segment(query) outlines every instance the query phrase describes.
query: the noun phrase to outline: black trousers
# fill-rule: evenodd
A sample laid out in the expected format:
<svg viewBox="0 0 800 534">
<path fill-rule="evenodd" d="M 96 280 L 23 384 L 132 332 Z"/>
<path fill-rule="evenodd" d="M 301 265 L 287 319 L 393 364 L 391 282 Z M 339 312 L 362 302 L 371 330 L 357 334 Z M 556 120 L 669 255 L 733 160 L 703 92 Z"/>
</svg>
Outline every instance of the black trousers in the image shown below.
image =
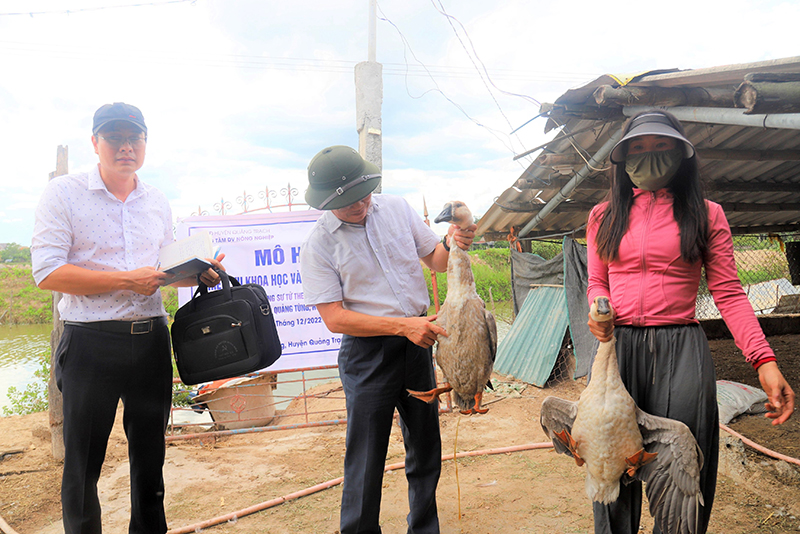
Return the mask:
<svg viewBox="0 0 800 534">
<path fill-rule="evenodd" d="M 172 371 L 168 328 L 165 321 L 149 333 L 136 335 L 104 332 L 66 324 L 56 355 L 56 377 L 63 396 L 65 458 L 61 492 L 63 521 L 66 534 L 98 534 L 102 532 L 100 504 L 97 493 L 97 485 L 119 400 L 124 402 L 123 423 L 128 442 L 131 486 L 131 518 L 129 528 L 130 534 L 164 534 L 167 530 L 163 503 L 164 497 L 163 467 L 165 456 L 165 432 L 170 412 Z"/>
<path fill-rule="evenodd" d="M 430 349 L 423 349 L 403 337 L 390 336 L 361 338 L 344 335 L 338 359 L 339 371 L 346 397 L 347 421 L 344 481 L 340 521 L 340 534 L 380 534 L 379 517 L 383 476 L 394 411 L 398 409 L 406 454 L 406 472 L 410 513 L 407 517 L 409 534 L 439 534 L 439 525 L 435 494 L 441 470 L 441 441 L 438 417 L 438 403 L 427 404 L 409 396 L 405 389 L 425 391 L 435 387 L 435 376 Z"/>
<path fill-rule="evenodd" d="M 700 325 L 641 327 L 619 326 L 615 328 L 617 355 L 622 379 L 638 407 L 650 414 L 684 422 L 692 432 L 704 456 L 704 462 L 700 475 L 700 486 L 705 504 L 702 510 L 699 534 L 706 532 L 715 494 L 719 450 L 718 446 L 719 436 L 715 369 L 706 337 Z M 608 505 L 593 503 L 595 534 L 634 534 L 638 532 L 642 505 L 642 484 L 636 481 L 628 485 L 621 484 L 619 499 Z M 656 524 L 653 533 L 657 534 L 661 532 Z"/>
</svg>

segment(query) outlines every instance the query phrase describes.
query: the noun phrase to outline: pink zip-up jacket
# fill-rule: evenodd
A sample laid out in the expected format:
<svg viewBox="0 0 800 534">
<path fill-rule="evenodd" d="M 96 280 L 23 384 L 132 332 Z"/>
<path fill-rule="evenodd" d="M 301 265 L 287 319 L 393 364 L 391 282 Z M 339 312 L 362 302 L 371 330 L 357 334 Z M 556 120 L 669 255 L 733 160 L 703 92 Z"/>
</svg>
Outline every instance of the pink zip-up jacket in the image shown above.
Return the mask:
<svg viewBox="0 0 800 534">
<path fill-rule="evenodd" d="M 615 325 L 649 326 L 698 324 L 695 314 L 696 300 L 703 264 L 709 289 L 736 344 L 756 369 L 762 364 L 776 359 L 767 341 L 737 276 L 730 227 L 720 205 L 706 199 L 709 221 L 708 249 L 704 260 L 689 264 L 681 258 L 679 228 L 673 214 L 673 197 L 667 188 L 652 192 L 634 189 L 634 199 L 629 218 L 629 227 L 620 243 L 618 259 L 606 264 L 598 255 L 595 241 L 599 218 L 608 203 L 603 202 L 594 207 L 590 214 L 587 230 L 588 258 L 588 285 L 587 294 L 590 304 L 597 296 L 608 296 L 617 313 Z"/>
</svg>

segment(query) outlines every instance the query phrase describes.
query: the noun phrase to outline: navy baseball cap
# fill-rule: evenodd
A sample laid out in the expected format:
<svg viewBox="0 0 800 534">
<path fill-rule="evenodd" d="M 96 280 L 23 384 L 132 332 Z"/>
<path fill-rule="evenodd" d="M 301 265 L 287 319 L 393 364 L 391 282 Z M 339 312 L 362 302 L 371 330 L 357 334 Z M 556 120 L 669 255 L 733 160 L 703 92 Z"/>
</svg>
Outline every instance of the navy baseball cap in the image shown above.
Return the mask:
<svg viewBox="0 0 800 534">
<path fill-rule="evenodd" d="M 146 134 L 147 130 L 142 113 L 137 107 L 120 102 L 116 102 L 112 104 L 105 104 L 96 111 L 94 115 L 92 132 L 95 136 L 101 128 L 107 124 L 114 121 L 124 121 L 132 124 L 136 126 Z"/>
</svg>

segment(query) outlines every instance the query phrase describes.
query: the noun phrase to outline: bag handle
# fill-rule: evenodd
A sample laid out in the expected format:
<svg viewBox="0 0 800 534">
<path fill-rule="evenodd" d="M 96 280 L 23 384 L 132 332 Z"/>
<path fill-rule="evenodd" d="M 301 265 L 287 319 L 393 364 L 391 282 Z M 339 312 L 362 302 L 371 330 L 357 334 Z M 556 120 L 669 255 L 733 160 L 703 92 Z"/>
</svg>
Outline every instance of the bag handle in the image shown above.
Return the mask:
<svg viewBox="0 0 800 534">
<path fill-rule="evenodd" d="M 231 301 L 232 299 L 231 287 L 241 286 L 240 282 L 234 277 L 229 276 L 228 273 L 220 269 L 214 268 L 214 270 L 220 277 L 222 285 L 221 292 L 222 290 L 226 301 Z M 192 298 L 192 308 L 194 311 L 195 305 L 195 299 L 201 295 L 209 293 L 209 287 L 201 281 L 199 275 L 197 279 L 198 283 L 197 289 Z"/>
</svg>

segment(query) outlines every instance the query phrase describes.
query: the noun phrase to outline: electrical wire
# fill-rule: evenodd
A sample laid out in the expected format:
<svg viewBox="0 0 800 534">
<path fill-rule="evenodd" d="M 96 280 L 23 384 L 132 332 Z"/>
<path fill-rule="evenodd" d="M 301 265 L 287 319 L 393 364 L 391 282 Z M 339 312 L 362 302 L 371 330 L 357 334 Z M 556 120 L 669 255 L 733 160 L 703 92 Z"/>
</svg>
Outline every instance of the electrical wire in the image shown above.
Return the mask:
<svg viewBox="0 0 800 534">
<path fill-rule="evenodd" d="M 541 108 L 541 103 L 534 98 L 523 95 L 508 92 L 501 89 L 496 85 L 489 74 L 485 65 L 479 56 L 472 40 L 465 26 L 455 17 L 447 13 L 441 0 L 430 0 L 436 10 L 445 17 L 454 33 L 462 48 L 470 60 L 495 104 L 511 130 L 509 136 L 514 135 L 520 128 L 514 128 L 488 84 L 490 84 L 500 92 L 508 95 L 520 97 L 535 104 Z M 472 55 L 467 48 L 453 22 L 457 22 L 469 43 L 472 50 Z M 517 141 L 524 146 L 522 141 L 517 134 L 516 137 Z M 483 70 L 483 75 L 476 62 L 480 63 Z"/>
<path fill-rule="evenodd" d="M 574 141 L 574 134 L 569 135 L 566 138 L 573 147 L 589 169 L 598 172 L 604 172 L 611 169 L 612 166 L 601 168 L 597 168 L 590 164 L 590 160 L 593 156 L 589 152 Z M 549 120 L 553 120 L 558 126 L 563 128 L 568 134 L 571 132 L 566 124 L 561 124 L 550 115 Z M 601 133 L 606 124 L 602 123 L 600 133 Z M 586 159 L 588 155 L 589 159 Z"/>
<path fill-rule="evenodd" d="M 446 13 L 443 5 L 440 0 L 438 0 L 439 2 L 440 9 L 436 7 L 436 0 L 430 0 L 434 7 L 440 13 L 444 15 L 454 33 L 462 48 L 464 50 L 473 66 L 480 76 L 481 81 L 503 117 L 506 121 L 510 129 L 513 130 L 513 126 L 494 95 L 491 90 L 487 82 L 481 74 L 480 70 L 475 62 L 476 61 L 468 51 L 461 37 L 453 24 L 452 20 L 458 20 Z M 466 30 L 459 20 L 459 24 L 462 28 L 466 35 Z M 473 44 L 473 52 L 477 59 L 477 52 L 476 54 Z M 466 39 L 469 39 L 468 34 Z M 486 70 L 484 65 L 484 72 Z M 470 43 L 472 44 L 471 38 Z"/>
<path fill-rule="evenodd" d="M 447 13 L 442 5 L 441 0 L 437 0 L 441 9 L 436 8 L 436 3 L 432 0 L 431 1 L 435 7 L 440 13 L 446 17 L 463 48 L 464 48 L 468 56 L 470 55 L 460 38 L 457 31 L 450 21 L 453 20 L 458 23 L 469 42 L 476 60 L 480 63 L 486 76 L 486 78 L 493 87 L 502 93 L 512 96 L 520 97 L 539 106 L 542 104 L 536 99 L 530 96 L 506 91 L 497 86 L 492 80 L 485 65 L 478 55 L 473 42 L 470 37 L 464 25 L 455 17 Z M 472 65 L 475 65 L 474 60 Z"/>
<path fill-rule="evenodd" d="M 377 3 L 377 7 L 380 14 L 379 19 L 390 24 L 398 33 L 404 46 L 403 53 L 404 59 L 408 65 L 406 50 L 411 54 L 415 61 L 417 61 L 428 74 L 435 87 L 424 92 L 418 96 L 412 95 L 408 87 L 408 80 L 405 81 L 406 91 L 410 98 L 418 99 L 423 97 L 430 92 L 437 92 L 461 112 L 465 117 L 478 126 L 487 130 L 513 154 L 515 151 L 500 135 L 508 135 L 482 123 L 470 116 L 463 107 L 450 98 L 440 87 L 438 83 L 425 64 L 417 58 L 406 37 L 396 24 L 389 19 L 383 11 L 381 6 Z M 524 165 L 520 163 L 520 166 L 524 169 Z"/>
<path fill-rule="evenodd" d="M 350 74 L 358 61 L 292 57 L 279 57 L 238 54 L 189 54 L 178 51 L 160 50 L 144 51 L 140 49 L 122 49 L 116 48 L 115 51 L 130 52 L 129 59 L 149 63 L 209 66 L 214 67 L 254 68 L 270 70 L 318 71 Z M 21 55 L 44 55 L 49 58 L 81 59 L 96 62 L 98 53 L 95 48 L 61 43 L 51 44 L 0 40 L 0 47 L 10 53 L 17 53 Z M 429 77 L 435 75 L 440 78 L 457 79 L 473 79 L 479 76 L 473 70 L 462 67 L 435 65 L 427 65 L 427 70 L 419 66 L 397 63 L 384 63 L 384 74 L 392 76 Z M 572 82 L 586 77 L 582 75 L 566 73 L 546 73 L 524 72 L 508 69 L 500 76 L 506 79 L 529 81 Z"/>
<path fill-rule="evenodd" d="M 32 17 L 35 15 L 49 15 L 54 14 L 69 15 L 84 12 L 124 8 L 159 6 L 169 4 L 189 3 L 194 6 L 197 0 L 162 0 L 162 1 L 143 3 L 120 5 L 99 6 L 93 7 L 44 11 L 16 12 L 12 12 L 0 13 L 0 16 L 15 16 L 24 15 Z"/>
</svg>

